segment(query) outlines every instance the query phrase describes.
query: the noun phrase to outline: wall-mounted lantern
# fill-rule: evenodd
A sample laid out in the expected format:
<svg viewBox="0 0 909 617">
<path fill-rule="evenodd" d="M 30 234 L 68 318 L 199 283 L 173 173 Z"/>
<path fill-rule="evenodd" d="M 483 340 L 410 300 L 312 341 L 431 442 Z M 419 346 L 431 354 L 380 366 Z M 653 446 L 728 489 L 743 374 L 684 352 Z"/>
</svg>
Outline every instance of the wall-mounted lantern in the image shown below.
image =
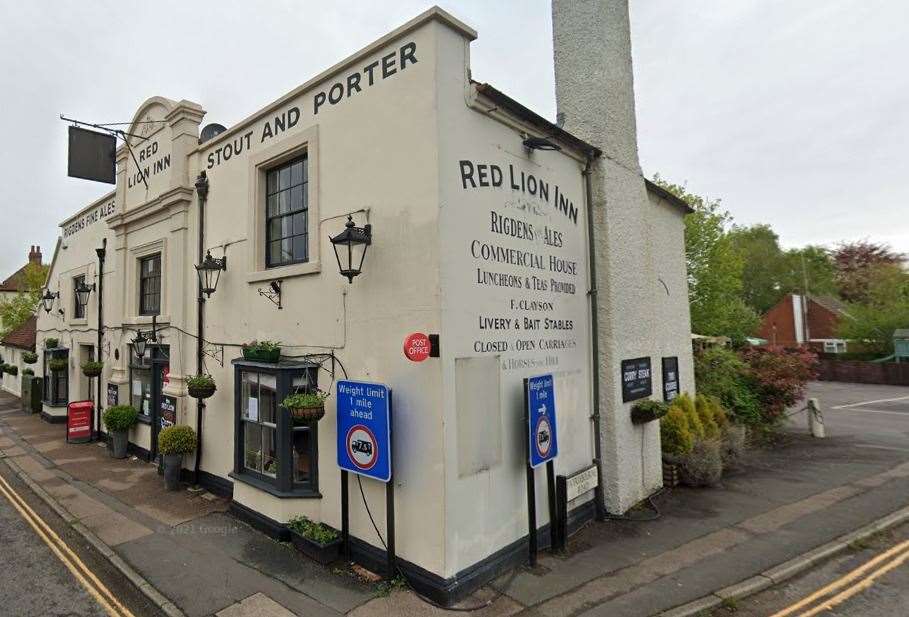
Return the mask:
<svg viewBox="0 0 909 617">
<path fill-rule="evenodd" d="M 137 358 L 141 361 L 144 357 L 147 349 L 148 342 L 154 343 L 157 342 L 156 327 L 156 316 L 152 315 L 152 329 L 149 337 L 146 337 L 144 333 L 140 330 L 138 330 L 135 337 L 132 342 L 133 347 Z"/>
<path fill-rule="evenodd" d="M 367 224 L 362 228 L 355 226 L 350 214 L 348 218 L 344 231 L 335 236 L 330 238 L 336 257 L 341 275 L 347 278 L 351 284 L 354 277 L 361 273 L 367 248 L 371 243 L 371 225 Z"/>
<path fill-rule="evenodd" d="M 74 292 L 76 296 L 76 300 L 79 305 L 83 307 L 87 306 L 90 294 L 96 287 L 94 282 L 89 286 L 82 281 L 76 285 Z"/>
<path fill-rule="evenodd" d="M 545 137 L 526 137 L 522 143 L 527 150 L 560 151 L 561 147 Z"/>
<path fill-rule="evenodd" d="M 200 290 L 208 297 L 215 292 L 222 271 L 226 271 L 226 255 L 219 259 L 213 258 L 209 249 L 206 253 L 205 258 L 201 264 L 195 266 L 199 278 Z"/>
<path fill-rule="evenodd" d="M 42 306 L 48 315 L 53 308 L 53 304 L 55 299 L 59 298 L 59 292 L 51 292 L 48 288 L 41 298 Z"/>
</svg>

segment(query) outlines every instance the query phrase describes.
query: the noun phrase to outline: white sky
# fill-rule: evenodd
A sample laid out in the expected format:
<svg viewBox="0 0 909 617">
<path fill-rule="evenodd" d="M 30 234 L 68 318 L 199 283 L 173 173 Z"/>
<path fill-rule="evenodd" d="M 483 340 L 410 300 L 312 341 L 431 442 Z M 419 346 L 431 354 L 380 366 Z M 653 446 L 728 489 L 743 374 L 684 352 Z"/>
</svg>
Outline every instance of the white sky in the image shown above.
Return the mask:
<svg viewBox="0 0 909 617">
<path fill-rule="evenodd" d="M 909 158 L 905 152 L 909 139 L 909 1 L 890 0 L 631 0 L 639 141 L 643 168 L 648 178 L 656 172 L 703 194 L 721 198 L 739 224 L 770 223 L 787 246 L 868 238 L 909 253 Z M 0 209 L 0 277 L 23 264 L 30 244 L 40 244 L 49 262 L 61 220 L 109 190 L 109 186 L 66 177 L 66 124 L 58 119 L 60 113 L 94 122 L 127 121 L 145 98 L 155 95 L 198 102 L 209 112 L 204 121 L 230 125 L 431 6 L 421 1 L 175 2 L 31 2 L 0 0 Z M 555 116 L 549 0 L 449 0 L 439 4 L 478 30 L 472 50 L 473 73 L 552 120 Z"/>
</svg>

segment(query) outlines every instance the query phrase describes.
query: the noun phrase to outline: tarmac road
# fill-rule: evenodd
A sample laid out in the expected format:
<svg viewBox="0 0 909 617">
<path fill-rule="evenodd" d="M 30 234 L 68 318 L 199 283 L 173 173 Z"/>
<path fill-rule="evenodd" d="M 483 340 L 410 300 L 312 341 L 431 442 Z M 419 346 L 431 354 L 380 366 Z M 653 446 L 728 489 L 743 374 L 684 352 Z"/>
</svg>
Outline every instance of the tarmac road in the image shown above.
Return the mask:
<svg viewBox="0 0 909 617">
<path fill-rule="evenodd" d="M 21 617 L 100 617 L 111 615 L 118 617 L 156 617 L 162 614 L 139 591 L 39 499 L 0 461 L 0 614 Z M 55 534 L 73 553 L 56 544 L 57 549 L 75 567 L 92 591 L 80 582 L 43 539 L 42 534 L 53 544 Z M 126 610 L 119 610 L 114 603 L 113 610 L 106 609 L 92 596 L 100 593 L 104 598 L 102 589 L 107 589 Z M 47 529 L 35 520 L 41 532 L 36 531 L 28 521 L 32 516 L 29 509 L 48 525 Z M 90 573 L 98 579 L 98 584 L 92 583 Z M 16 509 L 14 502 L 24 511 Z"/>
</svg>

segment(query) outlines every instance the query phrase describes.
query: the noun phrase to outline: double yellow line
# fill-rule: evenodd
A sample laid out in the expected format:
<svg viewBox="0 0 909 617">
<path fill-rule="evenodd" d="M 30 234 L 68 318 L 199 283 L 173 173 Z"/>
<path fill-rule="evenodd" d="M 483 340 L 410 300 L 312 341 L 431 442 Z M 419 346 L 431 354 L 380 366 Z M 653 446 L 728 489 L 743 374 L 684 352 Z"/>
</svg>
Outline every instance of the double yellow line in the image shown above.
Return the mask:
<svg viewBox="0 0 909 617">
<path fill-rule="evenodd" d="M 0 493 L 8 500 L 35 532 L 40 537 L 100 606 L 104 608 L 111 617 L 134 617 L 133 613 L 119 602 L 114 595 L 92 572 L 53 530 L 27 504 L 0 475 Z"/>
<path fill-rule="evenodd" d="M 829 610 L 868 588 L 880 577 L 903 564 L 909 557 L 909 541 L 904 541 L 873 558 L 866 563 L 833 582 L 792 605 L 772 615 L 771 617 L 785 617 L 796 614 L 800 617 L 812 617 Z"/>
</svg>

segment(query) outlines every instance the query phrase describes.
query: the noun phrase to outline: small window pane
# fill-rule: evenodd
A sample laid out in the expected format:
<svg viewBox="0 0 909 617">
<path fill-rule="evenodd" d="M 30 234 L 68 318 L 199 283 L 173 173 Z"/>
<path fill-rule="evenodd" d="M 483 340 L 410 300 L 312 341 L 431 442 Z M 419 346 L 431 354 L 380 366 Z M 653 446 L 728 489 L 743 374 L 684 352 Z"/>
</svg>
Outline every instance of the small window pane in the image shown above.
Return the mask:
<svg viewBox="0 0 909 617">
<path fill-rule="evenodd" d="M 277 399 L 276 376 L 267 374 L 261 374 L 259 386 L 259 422 L 276 424 Z"/>
<path fill-rule="evenodd" d="M 306 215 L 307 214 L 303 213 L 293 215 L 293 234 L 297 235 L 301 234 L 306 233 Z"/>
<path fill-rule="evenodd" d="M 270 237 L 275 238 L 280 238 L 282 235 L 282 226 L 280 218 L 274 218 L 269 221 L 269 230 Z"/>
<path fill-rule="evenodd" d="M 278 214 L 284 214 L 290 211 L 290 196 L 289 191 L 283 191 L 278 194 Z"/>
<path fill-rule="evenodd" d="M 272 194 L 267 197 L 267 216 L 271 217 L 278 215 L 278 199 L 277 194 Z"/>
<path fill-rule="evenodd" d="M 289 188 L 291 185 L 291 171 L 289 166 L 279 169 L 279 180 L 278 189 L 283 190 Z"/>
<path fill-rule="evenodd" d="M 258 472 L 262 472 L 262 434 L 260 426 L 254 423 L 244 422 L 244 433 L 245 437 L 244 442 L 244 466 L 249 469 Z"/>
<path fill-rule="evenodd" d="M 299 235 L 293 237 L 293 251 L 294 259 L 305 259 L 307 255 L 307 247 L 308 235 Z"/>
<path fill-rule="evenodd" d="M 303 209 L 304 205 L 303 199 L 304 187 L 301 185 L 291 188 L 291 201 L 290 203 L 292 211 L 297 211 Z"/>
<path fill-rule="evenodd" d="M 311 479 L 312 473 L 312 441 L 311 432 L 308 427 L 303 427 L 294 429 L 293 436 L 293 482 L 307 482 Z"/>
<path fill-rule="evenodd" d="M 303 172 L 304 166 L 302 161 L 298 161 L 293 164 L 291 170 L 291 185 L 294 186 L 301 184 L 303 181 Z"/>
<path fill-rule="evenodd" d="M 268 475 L 275 477 L 277 473 L 276 440 L 275 437 L 276 433 L 276 429 L 265 426 L 262 426 L 262 442 L 263 464 L 262 472 Z"/>
<path fill-rule="evenodd" d="M 277 240 L 269 243 L 269 263 L 281 263 L 282 260 L 280 251 L 281 247 L 281 240 Z"/>
<path fill-rule="evenodd" d="M 241 381 L 241 418 L 254 420 L 258 417 L 257 382 L 257 373 L 242 372 Z"/>
<path fill-rule="evenodd" d="M 267 193 L 270 194 L 274 193 L 277 189 L 277 175 L 278 175 L 276 170 L 268 171 L 267 178 Z"/>
<path fill-rule="evenodd" d="M 281 241 L 281 253 L 283 261 L 293 261 L 292 243 L 292 239 L 288 238 Z"/>
<path fill-rule="evenodd" d="M 293 235 L 293 215 L 290 215 L 283 217 L 281 221 L 282 225 L 281 226 L 280 237 L 284 238 L 289 237 Z"/>
</svg>

